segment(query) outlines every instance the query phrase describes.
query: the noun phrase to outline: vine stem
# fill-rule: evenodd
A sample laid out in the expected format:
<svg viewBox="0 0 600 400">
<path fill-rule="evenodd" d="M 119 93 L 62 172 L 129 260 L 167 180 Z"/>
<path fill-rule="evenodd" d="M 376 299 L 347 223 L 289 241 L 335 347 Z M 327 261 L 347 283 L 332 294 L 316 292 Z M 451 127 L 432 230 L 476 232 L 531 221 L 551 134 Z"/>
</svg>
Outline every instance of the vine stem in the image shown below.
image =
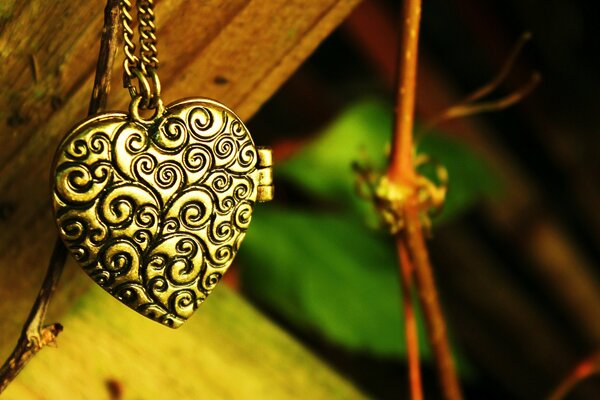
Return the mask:
<svg viewBox="0 0 600 400">
<path fill-rule="evenodd" d="M 575 368 L 560 382 L 548 397 L 548 400 L 564 400 L 572 390 L 579 384 L 592 376 L 600 374 L 600 351 L 598 351 L 585 359 L 575 366 Z"/>
<path fill-rule="evenodd" d="M 392 149 L 388 173 L 388 177 L 391 183 L 409 186 L 413 185 L 415 175 L 413 155 L 413 135 L 418 53 L 418 45 L 421 11 L 421 0 L 403 0 L 400 35 L 397 63 L 396 92 L 394 114 L 394 132 L 392 140 Z"/>
<path fill-rule="evenodd" d="M 404 312 L 405 332 L 408 361 L 410 395 L 412 400 L 423 400 L 423 395 L 421 375 L 419 359 L 419 345 L 416 321 L 412 296 L 414 286 L 413 279 L 413 274 L 414 268 L 408 250 L 403 241 L 399 241 L 397 248 L 398 256 L 400 263 L 403 308 Z"/>
<path fill-rule="evenodd" d="M 48 268 L 39 293 L 24 325 L 21 334 L 13 351 L 0 369 L 0 394 L 12 382 L 33 357 L 46 346 L 55 343 L 56 338 L 63 328 L 60 322 L 45 326 L 44 322 L 48 306 L 52 298 L 64 269 L 67 255 L 67 250 L 61 240 L 57 239 L 50 259 Z M 104 22 L 93 90 L 89 107 L 88 115 L 93 115 L 105 108 L 110 87 L 111 74 L 117 49 L 119 22 L 119 0 L 107 0 L 104 15 Z"/>
<path fill-rule="evenodd" d="M 387 175 L 390 184 L 409 189 L 407 197 L 402 206 L 405 225 L 403 230 L 396 236 L 396 245 L 400 256 L 401 272 L 404 282 L 403 286 L 410 289 L 413 273 L 426 320 L 428 335 L 435 358 L 444 398 L 448 400 L 460 400 L 462 396 L 454 365 L 446 332 L 446 325 L 438 298 L 433 272 L 425 242 L 420 209 L 417 197 L 413 134 L 416 90 L 419 33 L 421 13 L 421 0 L 403 0 L 397 69 L 392 150 Z M 407 341 L 409 360 L 409 373 L 412 399 L 422 398 L 418 356 L 418 340 Z M 415 323 L 406 323 L 407 339 L 416 334 Z"/>
</svg>

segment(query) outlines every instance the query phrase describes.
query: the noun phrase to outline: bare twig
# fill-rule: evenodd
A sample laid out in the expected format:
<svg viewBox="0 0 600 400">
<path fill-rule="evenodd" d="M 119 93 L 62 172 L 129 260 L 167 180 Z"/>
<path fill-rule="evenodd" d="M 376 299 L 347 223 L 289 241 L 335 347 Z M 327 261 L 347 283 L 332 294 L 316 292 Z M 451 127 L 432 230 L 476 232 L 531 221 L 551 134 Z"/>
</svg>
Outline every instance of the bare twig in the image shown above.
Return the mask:
<svg viewBox="0 0 600 400">
<path fill-rule="evenodd" d="M 428 337 L 432 347 L 444 398 L 448 400 L 458 400 L 462 398 L 460 387 L 447 336 L 446 324 L 441 306 L 439 302 L 433 271 L 426 246 L 422 226 L 420 220 L 420 209 L 414 199 L 409 199 L 405 207 L 407 224 L 403 240 L 407 243 L 415 268 L 415 272 L 418 291 L 427 325 Z"/>
<path fill-rule="evenodd" d="M 580 383 L 591 376 L 600 374 L 600 351 L 598 351 L 581 362 L 561 381 L 548 398 L 548 400 L 562 400 Z"/>
<path fill-rule="evenodd" d="M 414 121 L 418 44 L 421 10 L 421 0 L 405 0 L 403 4 L 400 34 L 400 47 L 397 56 L 397 63 L 398 75 L 396 80 L 395 119 L 394 123 L 395 131 L 393 137 L 393 151 L 391 155 L 388 177 L 391 183 L 396 183 L 400 185 L 408 185 L 414 178 L 412 132 Z M 397 242 L 397 249 L 400 265 L 400 275 L 402 284 L 407 352 L 408 357 L 410 394 L 412 400 L 422 400 L 423 394 L 419 361 L 419 346 L 412 300 L 412 296 L 414 267 L 406 243 L 398 237 Z M 401 132 L 411 132 L 408 136 Z"/>
<path fill-rule="evenodd" d="M 464 102 L 451 107 L 435 118 L 428 124 L 428 129 L 444 121 L 451 119 L 469 116 L 486 112 L 491 112 L 503 110 L 519 102 L 536 88 L 542 80 L 541 76 L 538 72 L 534 72 L 528 82 L 513 92 L 499 99 L 481 102 Z"/>
<path fill-rule="evenodd" d="M 108 0 L 104 12 L 104 25 L 101 37 L 101 42 L 98 59 L 93 90 L 89 106 L 88 115 L 97 114 L 100 110 L 105 109 L 110 89 L 110 83 L 112 74 L 112 70 L 118 47 L 120 21 L 119 16 L 119 0 Z"/>
<path fill-rule="evenodd" d="M 397 90 L 395 104 L 395 131 L 393 137 L 393 151 L 391 155 L 388 177 L 391 183 L 406 185 L 414 179 L 412 132 L 414 121 L 414 115 L 417 69 L 418 37 L 420 24 L 421 6 L 421 0 L 406 0 L 403 4 L 400 34 L 400 46 L 397 57 L 397 64 L 398 74 L 396 82 Z M 414 267 L 406 243 L 398 237 L 397 242 L 397 252 L 399 257 L 401 282 L 402 282 L 405 326 L 409 372 L 409 381 L 411 400 L 419 400 L 423 398 L 422 386 L 419 362 L 419 346 L 412 300 L 413 279 Z M 408 136 L 399 132 L 411 132 Z"/>
<path fill-rule="evenodd" d="M 507 77 L 513 68 L 518 57 L 522 51 L 525 44 L 531 40 L 532 36 L 530 32 L 524 32 L 519 38 L 512 50 L 508 58 L 507 58 L 497 74 L 492 80 L 485 85 L 477 89 L 465 98 L 463 102 L 471 102 L 479 100 L 497 89 Z"/>
<path fill-rule="evenodd" d="M 499 99 L 479 102 L 478 101 L 498 88 L 507 77 L 512 69 L 525 44 L 532 38 L 530 32 L 525 32 L 521 36 L 514 47 L 497 74 L 493 79 L 467 96 L 457 104 L 443 111 L 438 115 L 432 118 L 427 125 L 426 130 L 430 129 L 442 122 L 451 119 L 469 116 L 485 112 L 498 111 L 509 107 L 519 102 L 536 88 L 541 81 L 541 75 L 537 72 L 533 72 L 529 81 L 524 84 L 513 92 Z"/>
<path fill-rule="evenodd" d="M 12 353 L 0 369 L 0 394 L 10 384 L 33 357 L 44 347 L 55 342 L 56 336 L 64 329 L 58 322 L 45 327 L 44 322 L 49 303 L 54 293 L 63 271 L 67 254 L 67 250 L 61 240 L 57 238 L 50 260 L 47 272 L 36 300 L 25 323 L 18 341 Z M 108 0 L 105 10 L 104 23 L 93 91 L 89 107 L 89 115 L 95 114 L 105 107 L 110 85 L 111 72 L 115 57 L 117 46 L 119 24 L 118 13 L 119 0 Z"/>
<path fill-rule="evenodd" d="M 403 242 L 399 242 L 397 248 L 401 271 L 402 296 L 403 302 L 405 330 L 407 349 L 409 372 L 409 385 L 411 392 L 411 400 L 423 400 L 423 395 L 420 366 L 419 363 L 419 346 L 416 317 L 415 318 L 414 306 L 412 297 L 414 285 L 413 281 L 414 267 L 409 255 L 409 252 Z"/>
<path fill-rule="evenodd" d="M 55 338 L 62 330 L 62 326 L 58 323 L 47 326 L 43 326 L 45 316 L 49 302 L 55 290 L 63 270 L 67 252 L 65 246 L 58 240 L 55 244 L 48 269 L 41 288 L 24 326 L 20 337 L 15 348 L 0 370 L 0 394 L 8 385 L 20 372 L 34 355 L 45 346 L 54 342 Z"/>
<path fill-rule="evenodd" d="M 427 323 L 428 334 L 435 357 L 444 397 L 449 400 L 457 400 L 462 398 L 461 392 L 447 338 L 445 321 L 439 302 L 432 269 L 425 244 L 423 229 L 420 217 L 422 211 L 418 196 L 417 174 L 415 168 L 413 135 L 417 69 L 418 43 L 421 9 L 421 0 L 404 0 L 402 12 L 400 47 L 398 54 L 398 74 L 397 78 L 392 151 L 387 176 L 388 185 L 399 193 L 404 193 L 403 198 L 399 200 L 404 226 L 396 235 L 397 248 L 402 265 L 401 271 L 406 287 L 411 272 L 415 274 L 417 286 Z M 419 373 L 411 370 L 411 394 L 413 399 L 422 394 L 421 383 L 413 378 Z M 409 366 L 415 367 L 409 359 Z M 415 350 L 409 350 L 409 355 Z"/>
<path fill-rule="evenodd" d="M 392 149 L 388 174 L 390 181 L 400 184 L 407 185 L 411 184 L 415 176 L 413 157 L 414 148 L 413 143 L 413 134 L 416 88 L 419 32 L 421 11 L 421 0 L 405 0 L 403 4 L 399 45 L 397 65 L 396 93 L 394 115 L 394 134 L 392 140 Z"/>
</svg>

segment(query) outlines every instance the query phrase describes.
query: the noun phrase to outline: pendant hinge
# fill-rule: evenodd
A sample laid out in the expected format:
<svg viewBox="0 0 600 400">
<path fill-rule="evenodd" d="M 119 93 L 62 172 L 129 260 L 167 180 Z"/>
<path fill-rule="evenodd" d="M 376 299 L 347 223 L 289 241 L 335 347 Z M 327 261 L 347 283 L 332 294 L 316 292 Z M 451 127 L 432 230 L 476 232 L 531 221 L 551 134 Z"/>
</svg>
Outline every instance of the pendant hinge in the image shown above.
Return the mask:
<svg viewBox="0 0 600 400">
<path fill-rule="evenodd" d="M 257 165 L 258 176 L 257 199 L 258 202 L 264 202 L 273 200 L 274 196 L 273 174 L 272 169 L 273 162 L 272 159 L 272 152 L 271 148 L 265 147 L 257 147 L 258 160 Z"/>
</svg>

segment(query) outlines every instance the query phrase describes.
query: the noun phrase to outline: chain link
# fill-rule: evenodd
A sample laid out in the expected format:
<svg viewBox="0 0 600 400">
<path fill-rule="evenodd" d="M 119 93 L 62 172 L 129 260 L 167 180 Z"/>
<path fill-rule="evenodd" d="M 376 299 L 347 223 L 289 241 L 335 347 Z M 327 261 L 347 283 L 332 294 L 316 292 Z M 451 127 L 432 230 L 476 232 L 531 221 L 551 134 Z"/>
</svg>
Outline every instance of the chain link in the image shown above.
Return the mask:
<svg viewBox="0 0 600 400">
<path fill-rule="evenodd" d="M 158 70 L 158 62 L 156 42 L 157 40 L 156 35 L 155 16 L 153 8 L 154 7 L 153 0 L 138 0 L 138 11 L 139 23 L 141 63 L 141 69 L 147 76 L 147 68 L 150 67 Z"/>
<path fill-rule="evenodd" d="M 154 8 L 154 0 L 137 0 L 137 10 L 140 54 L 136 56 L 136 46 L 134 42 L 133 17 L 132 13 L 133 7 L 131 0 L 120 0 L 120 12 L 123 29 L 124 51 L 125 57 L 123 65 L 124 69 L 123 86 L 128 88 L 132 99 L 142 95 L 141 105 L 145 108 L 156 108 L 160 95 L 160 83 L 156 74 L 159 65 L 156 41 L 157 43 Z M 154 91 L 149 90 L 150 82 L 154 85 Z M 139 90 L 133 81 L 137 79 L 139 83 Z"/>
</svg>

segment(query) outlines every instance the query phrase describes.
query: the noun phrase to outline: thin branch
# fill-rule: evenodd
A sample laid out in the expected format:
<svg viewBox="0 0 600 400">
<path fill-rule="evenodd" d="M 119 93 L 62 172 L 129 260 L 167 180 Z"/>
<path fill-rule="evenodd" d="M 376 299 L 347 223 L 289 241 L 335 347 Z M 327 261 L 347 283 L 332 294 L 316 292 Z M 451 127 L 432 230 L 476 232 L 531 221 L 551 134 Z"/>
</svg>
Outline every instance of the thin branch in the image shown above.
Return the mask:
<svg viewBox="0 0 600 400">
<path fill-rule="evenodd" d="M 413 280 L 414 267 L 410 258 L 408 250 L 402 241 L 398 245 L 397 249 L 400 262 L 401 272 L 402 295 L 404 314 L 405 327 L 409 372 L 409 385 L 411 392 L 411 400 L 423 400 L 423 395 L 419 356 L 419 346 L 417 326 L 412 295 L 414 285 Z"/>
<path fill-rule="evenodd" d="M 600 351 L 591 355 L 581 362 L 561 381 L 548 398 L 548 400 L 562 400 L 580 383 L 591 376 L 600 374 Z"/>
<path fill-rule="evenodd" d="M 464 103 L 476 101 L 489 94 L 499 87 L 501 83 L 505 80 L 508 75 L 513 68 L 516 61 L 526 43 L 530 41 L 532 36 L 530 32 L 525 32 L 520 37 L 514 46 L 509 56 L 505 61 L 498 73 L 490 82 L 476 90 L 465 98 Z"/>
<path fill-rule="evenodd" d="M 398 75 L 396 79 L 396 89 L 394 131 L 388 178 L 390 182 L 400 185 L 410 185 L 414 178 L 413 155 L 413 141 L 412 132 L 414 124 L 414 117 L 419 33 L 421 10 L 421 0 L 405 0 L 403 4 L 400 37 L 400 47 L 397 56 L 397 63 Z M 406 342 L 408 359 L 410 395 L 412 400 L 421 400 L 423 396 L 419 357 L 419 345 L 412 301 L 414 267 L 406 244 L 403 239 L 397 238 L 397 249 L 400 265 L 400 278 L 402 285 Z"/>
<path fill-rule="evenodd" d="M 415 198 L 408 200 L 405 208 L 406 216 L 406 226 L 405 237 L 415 268 L 416 281 L 419 295 L 426 320 L 428 331 L 428 337 L 432 347 L 444 398 L 448 400 L 458 400 L 462 398 L 461 390 L 448 340 L 445 320 L 438 296 L 432 267 L 426 246 L 420 218 L 421 211 Z"/>
<path fill-rule="evenodd" d="M 400 184 L 411 184 L 414 177 L 413 154 L 414 150 L 412 133 L 414 125 L 414 117 L 417 73 L 418 44 L 421 10 L 421 0 L 405 0 L 403 4 L 401 26 L 400 50 L 397 57 L 398 68 L 398 75 L 396 81 L 396 94 L 394 116 L 394 135 L 392 141 L 392 150 L 388 174 L 390 181 Z"/>
<path fill-rule="evenodd" d="M 513 68 L 518 57 L 522 51 L 524 46 L 531 38 L 531 33 L 525 32 L 521 36 L 495 77 L 490 81 L 467 96 L 457 104 L 443 111 L 438 115 L 432 118 L 425 128 L 429 130 L 441 122 L 456 118 L 470 116 L 481 113 L 502 110 L 511 106 L 519 102 L 536 88 L 541 81 L 541 75 L 537 72 L 533 72 L 530 80 L 518 89 L 506 96 L 500 99 L 481 102 L 477 102 L 498 88 L 507 77 Z"/>
<path fill-rule="evenodd" d="M 88 111 L 88 115 L 93 115 L 106 108 L 107 101 L 110 90 L 110 85 L 114 61 L 117 53 L 118 47 L 120 23 L 119 14 L 119 0 L 108 0 L 104 12 L 104 24 L 101 37 L 101 41 L 93 89 Z"/>
<path fill-rule="evenodd" d="M 419 33 L 421 10 L 421 0 L 404 0 L 402 10 L 400 48 L 398 55 L 398 69 L 394 122 L 394 131 L 390 163 L 387 173 L 389 184 L 395 191 L 408 193 L 401 203 L 405 227 L 396 235 L 396 242 L 401 261 L 404 265 L 401 272 L 406 286 L 413 281 L 407 281 L 406 270 L 410 268 L 415 275 L 419 293 L 427 323 L 428 334 L 435 357 L 444 398 L 448 400 L 460 400 L 462 396 L 447 338 L 445 321 L 439 302 L 431 265 L 425 244 L 420 216 L 422 211 L 419 202 L 414 157 L 414 145 L 413 138 Z M 420 382 L 413 382 L 412 377 L 417 375 L 411 370 L 411 393 L 413 400 L 421 391 Z"/>
<path fill-rule="evenodd" d="M 451 119 L 469 116 L 486 112 L 491 112 L 503 110 L 519 102 L 528 95 L 540 84 L 542 79 L 540 74 L 538 72 L 534 72 L 531 77 L 530 81 L 525 84 L 521 87 L 508 95 L 500 99 L 476 103 L 461 103 L 449 108 L 431 122 L 428 126 L 429 127 L 436 125 L 443 121 Z"/>
<path fill-rule="evenodd" d="M 47 272 L 35 302 L 25 323 L 18 341 L 13 351 L 0 369 L 0 394 L 10 384 L 33 357 L 44 347 L 55 342 L 56 336 L 64 329 L 58 322 L 45 327 L 44 322 L 49 303 L 55 291 L 63 271 L 67 255 L 67 250 L 61 240 L 57 238 L 49 263 Z M 115 57 L 117 46 L 119 22 L 118 15 L 119 0 L 108 0 L 105 10 L 104 23 L 93 91 L 89 107 L 89 115 L 95 114 L 105 107 L 109 90 L 112 67 Z"/>
<path fill-rule="evenodd" d="M 0 394 L 8 386 L 25 366 L 33 356 L 45 346 L 54 342 L 57 335 L 62 331 L 63 327 L 58 322 L 49 326 L 43 326 L 45 316 L 49 302 L 55 290 L 63 270 L 66 259 L 67 252 L 65 247 L 59 239 L 55 244 L 48 269 L 41 288 L 24 326 L 20 337 L 15 348 L 12 353 L 0 369 Z"/>
</svg>

